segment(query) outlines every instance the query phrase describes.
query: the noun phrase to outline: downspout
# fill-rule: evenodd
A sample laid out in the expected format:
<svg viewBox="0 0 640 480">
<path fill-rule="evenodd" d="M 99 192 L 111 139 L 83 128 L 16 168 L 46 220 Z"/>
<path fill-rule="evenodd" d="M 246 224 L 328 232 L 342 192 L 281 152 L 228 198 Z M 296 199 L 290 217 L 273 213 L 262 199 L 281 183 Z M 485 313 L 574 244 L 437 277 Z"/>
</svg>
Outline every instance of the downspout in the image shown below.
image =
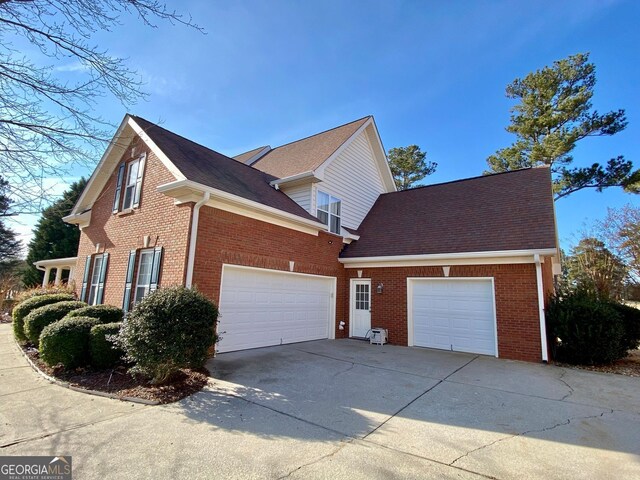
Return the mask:
<svg viewBox="0 0 640 480">
<path fill-rule="evenodd" d="M 188 289 L 192 287 L 195 259 L 199 217 L 200 208 L 210 200 L 210 193 L 205 191 L 203 198 L 194 205 L 191 227 L 189 247 L 186 278 L 185 285 Z"/>
<path fill-rule="evenodd" d="M 548 362 L 548 353 L 547 340 L 545 316 L 544 297 L 544 292 L 542 270 L 542 261 L 539 254 L 534 254 L 534 260 L 536 267 L 536 275 L 538 299 L 539 316 L 542 354 L 542 362 Z"/>
</svg>

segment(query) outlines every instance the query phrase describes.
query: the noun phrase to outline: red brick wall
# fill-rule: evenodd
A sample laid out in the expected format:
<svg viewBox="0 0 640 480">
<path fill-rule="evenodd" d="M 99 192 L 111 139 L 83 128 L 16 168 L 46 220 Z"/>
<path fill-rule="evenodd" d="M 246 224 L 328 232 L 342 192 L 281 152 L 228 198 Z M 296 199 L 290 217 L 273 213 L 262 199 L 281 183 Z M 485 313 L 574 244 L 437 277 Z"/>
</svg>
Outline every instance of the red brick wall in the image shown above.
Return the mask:
<svg viewBox="0 0 640 480">
<path fill-rule="evenodd" d="M 112 210 L 116 184 L 117 168 L 112 173 L 106 185 L 92 208 L 90 225 L 82 230 L 79 244 L 78 257 L 74 278 L 78 294 L 80 293 L 86 256 L 96 252 L 96 244 L 101 243 L 100 253 L 107 251 L 110 255 L 105 282 L 104 303 L 122 306 L 127 264 L 130 249 L 143 248 L 143 237 L 147 234 L 150 238 L 150 247 L 160 246 L 164 247 L 159 283 L 164 286 L 184 283 L 187 249 L 190 225 L 192 204 L 174 206 L 174 200 L 156 191 L 156 186 L 175 180 L 172 174 L 168 171 L 157 157 L 147 149 L 143 142 L 137 139 L 132 143 L 137 147 L 136 155 L 146 150 L 147 154 L 139 208 L 126 215 L 113 214 Z M 123 159 L 130 159 L 130 150 L 124 153 Z"/>
<path fill-rule="evenodd" d="M 541 352 L 535 264 L 513 264 L 504 265 L 451 266 L 449 277 L 494 277 L 495 285 L 499 357 L 504 358 L 540 362 Z M 408 338 L 407 323 L 407 277 L 443 277 L 442 267 L 403 267 L 401 268 L 376 268 L 362 269 L 362 278 L 370 278 L 372 287 L 372 325 L 389 329 L 390 344 L 407 345 Z M 357 278 L 357 269 L 345 269 L 347 279 Z M 344 296 L 346 318 L 349 313 L 349 296 L 347 291 Z M 376 293 L 376 285 L 383 283 L 384 289 L 382 294 Z M 348 279 L 345 284 L 348 291 Z M 348 319 L 346 329 L 348 333 Z"/>
<path fill-rule="evenodd" d="M 344 269 L 337 259 L 343 244 L 341 237 L 322 232 L 317 236 L 300 232 L 210 207 L 201 207 L 200 214 L 193 283 L 198 289 L 217 303 L 219 299 L 222 264 L 229 264 L 289 271 L 289 261 L 295 261 L 294 272 L 337 277 L 336 324 L 344 319 Z M 335 336 L 341 337 L 341 332 Z"/>
</svg>

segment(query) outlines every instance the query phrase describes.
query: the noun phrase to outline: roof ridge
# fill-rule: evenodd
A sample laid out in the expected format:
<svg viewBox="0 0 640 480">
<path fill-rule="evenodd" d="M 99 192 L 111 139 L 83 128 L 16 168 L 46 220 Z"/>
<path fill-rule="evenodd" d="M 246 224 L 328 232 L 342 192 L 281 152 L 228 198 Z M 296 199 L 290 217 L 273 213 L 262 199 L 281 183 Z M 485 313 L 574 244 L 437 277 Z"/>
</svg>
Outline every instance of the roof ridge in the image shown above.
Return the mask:
<svg viewBox="0 0 640 480">
<path fill-rule="evenodd" d="M 254 171 L 258 172 L 269 177 L 274 180 L 276 177 L 244 163 L 245 162 L 239 162 L 233 158 L 226 155 L 211 148 L 194 141 L 188 138 L 173 131 L 163 127 L 142 117 L 131 114 L 127 114 L 135 119 L 139 119 L 144 121 L 171 134 L 181 138 L 193 144 L 203 148 L 223 157 L 237 164 L 250 168 Z"/>
<path fill-rule="evenodd" d="M 367 115 L 360 118 L 329 129 L 304 137 L 300 139 L 283 144 L 278 146 L 271 149 L 269 153 L 280 148 L 309 139 L 338 129 L 346 126 L 363 120 L 368 118 L 372 118 L 372 115 Z"/>
<path fill-rule="evenodd" d="M 405 192 L 409 192 L 422 189 L 439 186 L 452 184 L 492 177 L 503 175 L 516 173 L 531 170 L 542 168 L 551 168 L 546 165 L 541 165 L 543 166 L 527 167 L 501 172 L 497 172 L 470 177 L 448 181 L 431 184 L 427 185 L 421 185 L 411 188 L 403 190 L 399 190 L 394 192 L 389 192 L 381 194 L 383 195 L 396 194 Z"/>
</svg>

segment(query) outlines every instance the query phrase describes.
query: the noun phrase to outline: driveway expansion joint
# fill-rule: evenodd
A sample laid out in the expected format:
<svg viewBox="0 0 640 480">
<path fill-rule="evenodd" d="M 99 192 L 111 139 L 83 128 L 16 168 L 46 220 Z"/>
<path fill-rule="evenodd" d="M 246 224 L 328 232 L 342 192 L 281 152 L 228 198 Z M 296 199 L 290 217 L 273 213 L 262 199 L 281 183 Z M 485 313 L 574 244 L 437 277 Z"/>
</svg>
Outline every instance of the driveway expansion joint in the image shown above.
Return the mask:
<svg viewBox="0 0 640 480">
<path fill-rule="evenodd" d="M 320 462 L 335 455 L 340 452 L 343 448 L 349 444 L 354 442 L 355 438 L 352 438 L 346 441 L 342 441 L 340 445 L 332 451 L 325 455 L 324 455 L 317 459 L 299 466 L 294 469 L 290 471 L 285 475 L 277 478 L 277 480 L 282 480 L 289 477 L 296 472 L 300 471 L 302 469 Z"/>
<path fill-rule="evenodd" d="M 374 429 L 361 438 L 365 439 L 369 436 L 374 433 L 388 422 L 414 403 L 428 393 L 446 381 L 450 377 L 464 368 L 470 364 L 480 356 L 476 356 L 471 359 L 463 365 L 459 367 L 449 374 L 442 379 L 437 381 L 437 383 L 428 388 L 394 413 L 381 423 Z"/>
</svg>

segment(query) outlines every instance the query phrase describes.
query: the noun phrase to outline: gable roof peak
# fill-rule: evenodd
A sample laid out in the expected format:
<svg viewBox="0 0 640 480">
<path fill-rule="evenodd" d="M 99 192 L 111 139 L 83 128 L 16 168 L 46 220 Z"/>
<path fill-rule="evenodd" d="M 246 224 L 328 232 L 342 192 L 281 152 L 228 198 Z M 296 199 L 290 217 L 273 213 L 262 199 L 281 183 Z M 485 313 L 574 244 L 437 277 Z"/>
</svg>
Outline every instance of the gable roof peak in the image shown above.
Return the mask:
<svg viewBox="0 0 640 480">
<path fill-rule="evenodd" d="M 254 162 L 252 166 L 279 179 L 291 177 L 304 172 L 313 172 L 336 153 L 341 147 L 359 131 L 373 121 L 373 117 L 369 115 L 341 125 L 274 148 Z"/>
</svg>

